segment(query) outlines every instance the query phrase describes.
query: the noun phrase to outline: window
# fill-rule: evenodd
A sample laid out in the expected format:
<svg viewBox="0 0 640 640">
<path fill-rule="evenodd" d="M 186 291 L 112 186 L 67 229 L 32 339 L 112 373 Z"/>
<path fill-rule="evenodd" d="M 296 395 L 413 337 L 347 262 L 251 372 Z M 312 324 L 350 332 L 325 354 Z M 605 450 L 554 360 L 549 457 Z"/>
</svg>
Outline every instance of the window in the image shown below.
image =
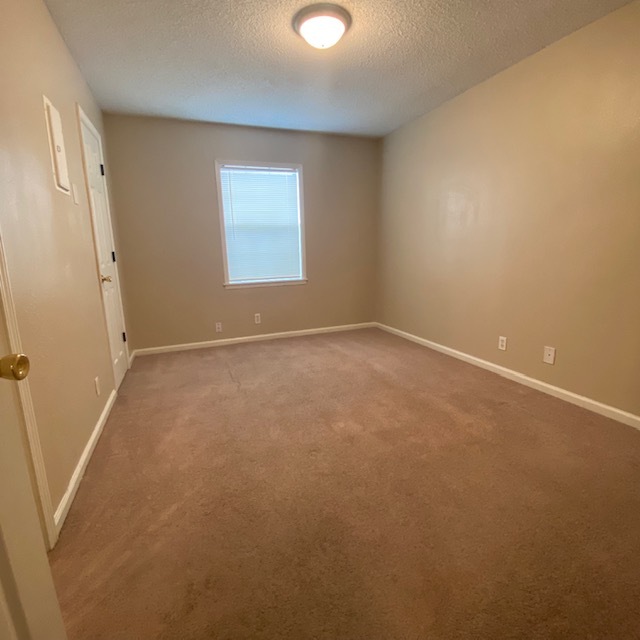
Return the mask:
<svg viewBox="0 0 640 640">
<path fill-rule="evenodd" d="M 225 285 L 235 285 L 283 283 L 297 283 L 305 281 L 303 241 L 303 222 L 301 196 L 302 167 L 297 166 L 222 164 L 217 164 L 221 222 L 225 262 Z"/>
</svg>

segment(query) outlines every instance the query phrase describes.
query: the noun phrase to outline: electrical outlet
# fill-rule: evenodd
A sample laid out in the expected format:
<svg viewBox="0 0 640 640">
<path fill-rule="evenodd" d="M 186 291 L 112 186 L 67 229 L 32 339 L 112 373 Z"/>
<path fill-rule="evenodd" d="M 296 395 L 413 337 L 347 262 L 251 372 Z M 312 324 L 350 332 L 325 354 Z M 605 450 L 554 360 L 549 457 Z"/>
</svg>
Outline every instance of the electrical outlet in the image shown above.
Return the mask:
<svg viewBox="0 0 640 640">
<path fill-rule="evenodd" d="M 260 313 L 256 313 L 254 316 L 255 324 L 261 324 L 261 315 Z"/>
<path fill-rule="evenodd" d="M 222 324 L 221 322 L 217 322 L 215 325 L 215 329 L 216 333 L 218 333 L 222 332 Z"/>
<path fill-rule="evenodd" d="M 556 351 L 555 347 L 545 346 L 543 354 L 543 362 L 552 365 L 555 363 Z"/>
<path fill-rule="evenodd" d="M 498 345 L 499 350 L 507 351 L 507 337 L 503 336 L 499 336 Z"/>
<path fill-rule="evenodd" d="M 95 377 L 94 381 L 96 396 L 100 396 L 101 392 L 100 386 L 100 382 L 99 377 Z"/>
</svg>

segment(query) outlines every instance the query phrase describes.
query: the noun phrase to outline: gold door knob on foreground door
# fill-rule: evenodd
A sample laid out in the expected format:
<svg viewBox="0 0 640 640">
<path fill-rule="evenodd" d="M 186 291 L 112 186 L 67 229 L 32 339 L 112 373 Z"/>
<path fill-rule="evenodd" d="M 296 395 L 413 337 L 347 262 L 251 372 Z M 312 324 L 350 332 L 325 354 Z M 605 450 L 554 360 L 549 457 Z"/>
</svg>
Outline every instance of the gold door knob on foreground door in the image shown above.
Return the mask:
<svg viewBox="0 0 640 640">
<path fill-rule="evenodd" d="M 30 369 L 30 365 L 29 358 L 23 354 L 11 354 L 0 358 L 0 377 L 5 379 L 14 380 L 22 380 L 27 377 Z"/>
<path fill-rule="evenodd" d="M 108 282 L 112 282 L 112 278 L 111 276 L 107 276 L 101 275 L 101 282 L 103 283 Z"/>
</svg>

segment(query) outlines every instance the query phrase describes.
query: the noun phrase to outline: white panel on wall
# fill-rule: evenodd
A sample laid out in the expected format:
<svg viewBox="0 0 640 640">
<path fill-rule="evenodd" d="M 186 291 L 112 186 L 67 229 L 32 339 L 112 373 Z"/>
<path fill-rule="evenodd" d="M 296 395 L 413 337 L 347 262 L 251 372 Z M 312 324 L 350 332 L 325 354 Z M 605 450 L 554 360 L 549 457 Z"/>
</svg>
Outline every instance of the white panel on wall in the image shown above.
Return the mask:
<svg viewBox="0 0 640 640">
<path fill-rule="evenodd" d="M 70 193 L 70 183 L 63 135 L 61 118 L 59 112 L 45 96 L 44 98 L 45 110 L 53 167 L 53 173 L 55 182 L 57 187 L 66 193 Z"/>
</svg>

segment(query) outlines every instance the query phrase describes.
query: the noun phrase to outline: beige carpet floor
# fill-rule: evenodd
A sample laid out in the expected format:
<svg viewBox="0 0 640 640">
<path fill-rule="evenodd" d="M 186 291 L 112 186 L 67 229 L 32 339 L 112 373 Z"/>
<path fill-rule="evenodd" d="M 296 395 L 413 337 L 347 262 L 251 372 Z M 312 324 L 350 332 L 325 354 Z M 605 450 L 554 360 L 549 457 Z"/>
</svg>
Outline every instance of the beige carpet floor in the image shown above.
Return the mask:
<svg viewBox="0 0 640 640">
<path fill-rule="evenodd" d="M 70 639 L 369 640 L 640 639 L 640 432 L 388 334 L 373 329 L 138 358 L 125 382 L 50 560 Z"/>
</svg>

